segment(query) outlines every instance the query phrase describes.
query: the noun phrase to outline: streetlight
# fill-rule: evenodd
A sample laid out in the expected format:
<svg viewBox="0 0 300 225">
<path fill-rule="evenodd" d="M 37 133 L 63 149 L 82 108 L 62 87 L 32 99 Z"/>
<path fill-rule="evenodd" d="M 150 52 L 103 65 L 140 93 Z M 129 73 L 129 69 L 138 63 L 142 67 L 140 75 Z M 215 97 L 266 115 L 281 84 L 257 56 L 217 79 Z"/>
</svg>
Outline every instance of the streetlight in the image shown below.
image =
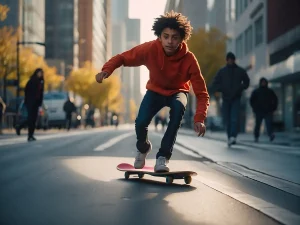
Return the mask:
<svg viewBox="0 0 300 225">
<path fill-rule="evenodd" d="M 41 42 L 26 42 L 22 41 L 22 42 L 17 41 L 16 46 L 17 44 L 17 59 L 16 63 L 17 73 L 17 97 L 16 106 L 16 110 L 18 110 L 19 102 L 18 103 L 20 92 L 20 79 L 19 62 L 19 54 L 20 48 L 19 50 L 19 45 L 31 44 L 35 44 L 43 46 L 45 46 L 45 43 Z"/>
</svg>

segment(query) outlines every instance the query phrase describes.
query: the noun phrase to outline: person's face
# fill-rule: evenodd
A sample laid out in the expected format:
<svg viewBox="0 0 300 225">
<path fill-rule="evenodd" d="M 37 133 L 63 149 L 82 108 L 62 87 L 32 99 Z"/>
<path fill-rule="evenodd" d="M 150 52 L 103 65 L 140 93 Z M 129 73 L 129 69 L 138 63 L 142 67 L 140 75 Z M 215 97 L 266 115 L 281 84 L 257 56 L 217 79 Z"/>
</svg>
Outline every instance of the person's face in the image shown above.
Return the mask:
<svg viewBox="0 0 300 225">
<path fill-rule="evenodd" d="M 227 59 L 227 64 L 229 65 L 233 65 L 235 62 L 235 60 L 230 58 Z"/>
<path fill-rule="evenodd" d="M 38 71 L 37 76 L 38 78 L 42 78 L 43 76 L 43 71 Z"/>
<path fill-rule="evenodd" d="M 264 87 L 268 86 L 267 85 L 267 82 L 264 80 L 261 81 L 261 86 Z"/>
<path fill-rule="evenodd" d="M 176 30 L 168 28 L 165 28 L 162 32 L 160 37 L 159 38 L 159 39 L 161 42 L 166 55 L 170 56 L 175 54 L 176 53 L 178 48 L 182 41 L 182 39 L 179 32 Z"/>
</svg>

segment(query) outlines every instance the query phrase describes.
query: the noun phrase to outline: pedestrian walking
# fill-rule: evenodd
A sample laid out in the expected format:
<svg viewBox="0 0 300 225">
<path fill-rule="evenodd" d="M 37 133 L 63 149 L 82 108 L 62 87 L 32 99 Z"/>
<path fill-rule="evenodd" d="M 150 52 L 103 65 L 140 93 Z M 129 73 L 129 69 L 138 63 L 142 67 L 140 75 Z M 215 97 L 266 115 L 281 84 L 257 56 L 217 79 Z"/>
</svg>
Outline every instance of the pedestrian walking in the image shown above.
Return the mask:
<svg viewBox="0 0 300 225">
<path fill-rule="evenodd" d="M 0 134 L 3 134 L 3 130 L 2 132 L 3 126 L 3 116 L 5 112 L 6 108 L 6 105 L 1 96 L 0 97 Z"/>
<path fill-rule="evenodd" d="M 28 116 L 27 120 L 28 126 L 28 142 L 37 140 L 34 136 L 34 132 L 36 127 L 36 122 L 38 114 L 38 110 L 41 105 L 42 105 L 44 92 L 44 74 L 43 69 L 39 68 L 34 71 L 34 72 L 30 79 L 27 83 L 25 89 L 25 98 L 24 103 L 27 109 Z M 17 128 L 17 133 L 20 133 L 20 127 Z"/>
<path fill-rule="evenodd" d="M 223 122 L 226 126 L 228 142 L 228 146 L 231 146 L 232 144 L 236 144 L 236 139 L 238 134 L 239 114 L 240 104 L 241 98 L 243 91 L 249 87 L 249 79 L 248 75 L 245 70 L 236 64 L 235 60 L 235 56 L 232 52 L 228 52 L 226 58 L 227 64 L 222 68 L 218 72 L 213 81 L 212 86 L 213 91 L 221 92 L 223 101 L 222 106 L 222 110 Z"/>
<path fill-rule="evenodd" d="M 273 141 L 275 137 L 273 130 L 272 124 L 273 116 L 274 111 L 277 109 L 278 103 L 278 99 L 275 93 L 272 89 L 268 87 L 268 82 L 266 78 L 261 78 L 259 82 L 259 87 L 252 92 L 250 100 L 250 104 L 252 108 L 255 115 L 255 123 L 254 134 L 255 142 L 258 142 L 260 134 L 260 129 L 262 121 L 265 120 L 265 123 L 267 131 L 270 141 Z"/>
<path fill-rule="evenodd" d="M 66 128 L 69 132 L 71 126 L 72 120 L 72 113 L 75 112 L 76 112 L 76 107 L 74 103 L 72 102 L 70 98 L 68 98 L 68 99 L 64 104 L 63 109 L 66 115 Z"/>
</svg>

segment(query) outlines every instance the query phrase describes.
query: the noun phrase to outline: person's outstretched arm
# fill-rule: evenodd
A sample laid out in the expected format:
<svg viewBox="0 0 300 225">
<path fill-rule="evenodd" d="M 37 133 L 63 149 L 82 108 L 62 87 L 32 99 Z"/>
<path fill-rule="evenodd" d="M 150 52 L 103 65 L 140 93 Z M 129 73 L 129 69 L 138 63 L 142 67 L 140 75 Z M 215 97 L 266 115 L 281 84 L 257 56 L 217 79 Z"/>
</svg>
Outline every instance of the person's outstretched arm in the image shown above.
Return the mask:
<svg viewBox="0 0 300 225">
<path fill-rule="evenodd" d="M 137 46 L 129 50 L 117 55 L 113 57 L 107 62 L 106 62 L 102 68 L 102 72 L 98 73 L 96 76 L 96 80 L 98 83 L 102 83 L 102 80 L 108 78 L 113 72 L 116 69 L 123 65 L 124 66 L 140 66 L 145 64 L 145 59 L 147 51 L 148 52 L 152 42 L 147 42 L 145 43 Z"/>
</svg>

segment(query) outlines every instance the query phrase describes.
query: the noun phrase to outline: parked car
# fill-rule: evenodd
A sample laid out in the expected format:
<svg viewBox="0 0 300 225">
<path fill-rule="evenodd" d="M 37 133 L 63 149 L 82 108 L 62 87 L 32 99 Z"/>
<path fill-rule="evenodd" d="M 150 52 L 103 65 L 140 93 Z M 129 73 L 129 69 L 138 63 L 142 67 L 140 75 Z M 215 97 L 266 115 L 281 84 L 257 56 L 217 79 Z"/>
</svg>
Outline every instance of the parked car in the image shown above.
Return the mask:
<svg viewBox="0 0 300 225">
<path fill-rule="evenodd" d="M 41 107 L 39 107 L 37 120 L 36 123 L 36 128 L 38 129 L 42 129 L 47 130 L 48 128 L 48 114 L 46 105 L 43 103 Z M 16 118 L 16 127 L 28 128 L 27 127 L 27 120 L 28 114 L 27 109 L 24 103 L 24 101 L 22 101 L 18 109 L 17 115 Z"/>
<path fill-rule="evenodd" d="M 24 97 L 20 97 L 18 98 L 14 98 L 10 99 L 6 105 L 6 112 L 9 113 L 17 113 L 17 103 L 20 107 L 20 104 L 24 101 Z"/>
<path fill-rule="evenodd" d="M 64 104 L 67 100 L 68 98 L 68 94 L 64 92 L 49 92 L 44 94 L 44 102 L 48 109 L 48 117 L 49 127 L 54 127 L 61 128 L 65 127 L 66 123 L 66 117 L 65 113 L 63 109 Z"/>
</svg>

